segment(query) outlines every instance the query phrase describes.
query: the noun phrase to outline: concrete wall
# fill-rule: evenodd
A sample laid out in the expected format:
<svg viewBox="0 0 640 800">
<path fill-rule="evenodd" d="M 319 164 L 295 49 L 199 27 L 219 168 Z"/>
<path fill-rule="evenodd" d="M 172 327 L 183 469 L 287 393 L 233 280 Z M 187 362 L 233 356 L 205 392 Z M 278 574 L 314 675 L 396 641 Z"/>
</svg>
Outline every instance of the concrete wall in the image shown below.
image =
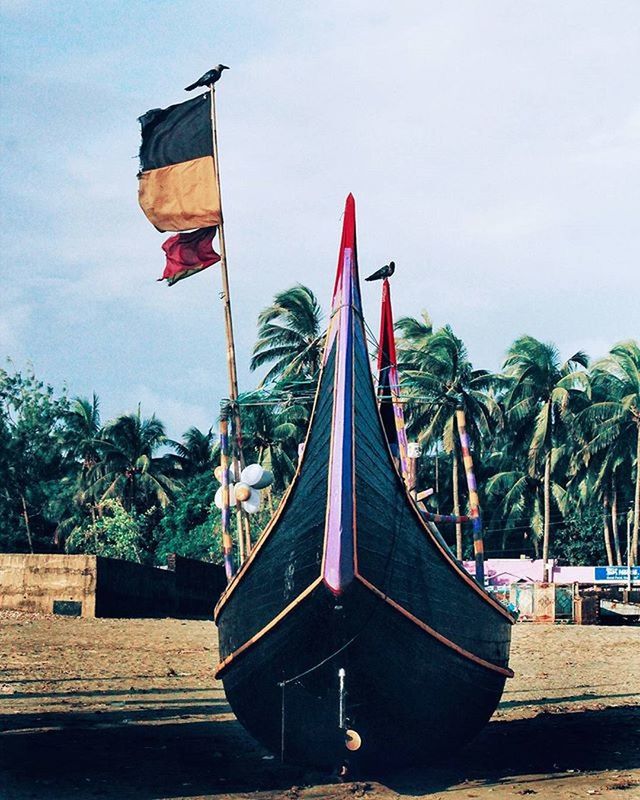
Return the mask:
<svg viewBox="0 0 640 800">
<path fill-rule="evenodd" d="M 177 556 L 169 558 L 169 570 L 115 559 L 84 555 L 54 555 L 0 554 L 0 608 L 35 612 L 79 614 L 91 617 L 161 617 L 212 618 L 215 605 L 226 584 L 224 567 Z"/>
<path fill-rule="evenodd" d="M 81 603 L 81 615 L 89 617 L 95 616 L 95 596 L 97 573 L 96 557 L 87 555 L 13 554 L 0 554 L 0 608 L 34 612 L 53 613 L 53 605 L 55 601 L 61 601 Z"/>
</svg>

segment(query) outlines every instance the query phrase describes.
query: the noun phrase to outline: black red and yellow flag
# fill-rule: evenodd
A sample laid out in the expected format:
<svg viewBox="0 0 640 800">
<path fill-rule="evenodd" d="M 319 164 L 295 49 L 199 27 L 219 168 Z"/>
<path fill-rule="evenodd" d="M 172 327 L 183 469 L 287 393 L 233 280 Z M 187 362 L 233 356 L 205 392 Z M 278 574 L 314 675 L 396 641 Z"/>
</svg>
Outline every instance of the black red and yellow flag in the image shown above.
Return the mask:
<svg viewBox="0 0 640 800">
<path fill-rule="evenodd" d="M 142 130 L 142 142 L 140 150 L 139 203 L 150 222 L 160 231 L 184 231 L 218 225 L 221 220 L 220 200 L 214 166 L 210 92 L 181 103 L 162 109 L 152 109 L 139 118 Z"/>
</svg>

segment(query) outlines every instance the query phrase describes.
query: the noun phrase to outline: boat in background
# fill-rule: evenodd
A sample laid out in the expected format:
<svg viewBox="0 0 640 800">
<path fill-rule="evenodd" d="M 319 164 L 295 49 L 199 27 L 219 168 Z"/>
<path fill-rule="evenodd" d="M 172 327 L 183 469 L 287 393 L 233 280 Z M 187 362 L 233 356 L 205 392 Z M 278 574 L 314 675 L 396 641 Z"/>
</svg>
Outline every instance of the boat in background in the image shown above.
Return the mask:
<svg viewBox="0 0 640 800">
<path fill-rule="evenodd" d="M 348 195 L 324 358 L 305 446 L 295 476 L 276 513 L 249 556 L 218 601 L 215 617 L 219 630 L 221 661 L 217 669 L 233 712 L 250 733 L 283 760 L 333 769 L 346 761 L 363 765 L 422 763 L 472 738 L 490 718 L 500 699 L 506 678 L 513 674 L 508 667 L 512 615 L 466 572 L 424 518 L 407 490 L 385 434 L 372 377 L 366 341 L 358 273 L 354 198 Z"/>
</svg>

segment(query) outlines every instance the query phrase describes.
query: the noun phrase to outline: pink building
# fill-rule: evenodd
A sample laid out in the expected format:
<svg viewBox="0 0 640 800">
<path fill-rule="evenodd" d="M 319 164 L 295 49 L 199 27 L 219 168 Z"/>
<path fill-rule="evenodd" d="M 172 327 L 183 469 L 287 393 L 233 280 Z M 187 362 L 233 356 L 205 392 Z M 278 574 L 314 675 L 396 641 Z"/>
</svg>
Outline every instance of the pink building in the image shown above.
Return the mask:
<svg viewBox="0 0 640 800">
<path fill-rule="evenodd" d="M 559 584 L 581 583 L 586 584 L 620 584 L 627 583 L 630 577 L 634 585 L 640 583 L 640 567 L 633 567 L 629 570 L 626 566 L 609 567 L 605 566 L 557 566 L 554 560 L 549 560 L 550 574 L 550 581 Z M 485 574 L 488 585 L 497 586 L 520 582 L 532 583 L 543 581 L 543 559 L 521 559 L 488 559 L 485 563 Z M 475 565 L 473 561 L 464 561 L 464 566 L 470 574 L 475 574 Z"/>
</svg>

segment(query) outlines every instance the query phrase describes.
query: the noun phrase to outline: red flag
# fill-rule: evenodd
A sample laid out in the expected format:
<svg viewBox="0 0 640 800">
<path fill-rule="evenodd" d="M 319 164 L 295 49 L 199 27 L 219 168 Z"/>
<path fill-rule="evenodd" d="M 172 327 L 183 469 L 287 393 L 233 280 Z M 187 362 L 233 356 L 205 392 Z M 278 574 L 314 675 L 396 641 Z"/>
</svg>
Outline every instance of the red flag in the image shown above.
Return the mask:
<svg viewBox="0 0 640 800">
<path fill-rule="evenodd" d="M 399 459 L 401 473 L 407 480 L 408 472 L 408 451 L 403 409 L 400 394 L 400 389 L 395 342 L 394 328 L 389 281 L 385 277 L 382 287 L 382 305 L 378 357 L 378 368 L 379 372 L 378 391 L 380 414 L 392 454 Z"/>
<path fill-rule="evenodd" d="M 162 276 L 159 280 L 166 280 L 169 286 L 206 268 L 220 261 L 220 255 L 213 250 L 212 241 L 218 227 L 213 226 L 186 233 L 179 233 L 169 238 L 163 243 L 162 248 L 166 255 L 166 265 Z"/>
</svg>

